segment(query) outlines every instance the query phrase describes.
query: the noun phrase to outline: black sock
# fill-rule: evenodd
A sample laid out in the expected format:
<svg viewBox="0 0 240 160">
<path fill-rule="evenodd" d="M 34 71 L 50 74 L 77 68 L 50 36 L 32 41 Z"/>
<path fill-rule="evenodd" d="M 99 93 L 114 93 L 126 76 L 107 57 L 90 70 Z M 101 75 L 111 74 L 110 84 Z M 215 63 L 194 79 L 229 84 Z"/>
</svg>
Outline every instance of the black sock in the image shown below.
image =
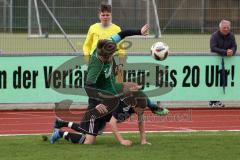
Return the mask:
<svg viewBox="0 0 240 160">
<path fill-rule="evenodd" d="M 62 121 L 61 122 L 61 126 L 64 127 L 68 127 L 68 123 L 70 122 Z"/>
<path fill-rule="evenodd" d="M 83 144 L 85 140 L 86 137 L 84 136 L 86 135 L 73 133 L 66 132 L 62 132 L 62 137 L 68 141 L 76 144 L 78 143 L 79 144 Z M 60 135 L 61 137 L 61 134 Z"/>
<path fill-rule="evenodd" d="M 59 131 L 60 138 L 61 137 L 63 137 L 64 132 L 63 131 Z"/>
<path fill-rule="evenodd" d="M 81 129 L 80 124 L 76 123 L 72 123 L 71 127 L 70 128 L 78 132 L 82 133 L 85 132 Z"/>
</svg>

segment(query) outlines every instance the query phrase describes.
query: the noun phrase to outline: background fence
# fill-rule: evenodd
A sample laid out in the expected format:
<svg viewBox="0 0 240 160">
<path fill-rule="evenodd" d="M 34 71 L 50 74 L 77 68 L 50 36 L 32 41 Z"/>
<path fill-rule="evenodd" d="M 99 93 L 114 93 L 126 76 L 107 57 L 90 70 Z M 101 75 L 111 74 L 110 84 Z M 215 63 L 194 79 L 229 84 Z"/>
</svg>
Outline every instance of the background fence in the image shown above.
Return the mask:
<svg viewBox="0 0 240 160">
<path fill-rule="evenodd" d="M 138 28 L 145 23 L 150 23 L 152 27 L 150 34 L 157 35 L 157 21 L 159 21 L 162 36 L 158 39 L 130 39 L 134 46 L 127 51 L 130 52 L 148 52 L 152 43 L 156 41 L 163 41 L 168 43 L 172 52 L 209 52 L 209 42 L 210 34 L 218 28 L 219 21 L 224 18 L 232 21 L 232 30 L 236 36 L 237 42 L 240 42 L 239 32 L 240 32 L 240 0 L 154 0 L 111 0 L 113 8 L 113 22 L 119 25 L 122 29 L 131 28 Z M 61 52 L 68 53 L 73 52 L 66 40 L 59 38 L 51 39 L 46 37 L 56 34 L 61 35 L 60 31 L 56 24 L 47 11 L 41 0 L 0 0 L 0 51 L 3 53 L 33 53 L 52 52 L 57 53 Z M 97 14 L 99 4 L 103 1 L 97 0 L 44 0 L 67 34 L 74 34 L 76 37 L 80 35 L 85 35 L 90 25 L 99 21 Z M 81 50 L 84 38 L 77 38 L 72 40 L 79 52 L 83 52 Z M 39 35 L 39 23 L 45 38 L 30 39 L 28 35 Z M 154 1 L 156 4 L 157 17 L 154 13 Z"/>
</svg>

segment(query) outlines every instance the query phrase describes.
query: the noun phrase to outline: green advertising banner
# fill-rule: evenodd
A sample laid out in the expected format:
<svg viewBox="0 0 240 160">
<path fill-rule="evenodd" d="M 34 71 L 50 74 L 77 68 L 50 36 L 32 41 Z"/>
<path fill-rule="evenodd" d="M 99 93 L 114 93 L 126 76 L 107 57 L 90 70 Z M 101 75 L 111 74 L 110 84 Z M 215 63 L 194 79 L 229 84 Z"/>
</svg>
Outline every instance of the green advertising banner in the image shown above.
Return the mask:
<svg viewBox="0 0 240 160">
<path fill-rule="evenodd" d="M 142 87 L 143 91 L 153 100 L 170 101 L 197 101 L 220 100 L 236 101 L 240 99 L 240 56 L 228 57 L 224 57 L 224 61 L 221 56 L 169 56 L 165 61 L 156 61 L 150 56 L 128 56 L 124 68 L 124 81 L 130 81 L 139 83 Z M 2 56 L 0 60 L 0 103 L 47 103 L 58 102 L 67 99 L 73 100 L 74 102 L 87 103 L 88 98 L 83 87 L 87 72 L 87 66 L 82 56 L 7 56 Z"/>
</svg>

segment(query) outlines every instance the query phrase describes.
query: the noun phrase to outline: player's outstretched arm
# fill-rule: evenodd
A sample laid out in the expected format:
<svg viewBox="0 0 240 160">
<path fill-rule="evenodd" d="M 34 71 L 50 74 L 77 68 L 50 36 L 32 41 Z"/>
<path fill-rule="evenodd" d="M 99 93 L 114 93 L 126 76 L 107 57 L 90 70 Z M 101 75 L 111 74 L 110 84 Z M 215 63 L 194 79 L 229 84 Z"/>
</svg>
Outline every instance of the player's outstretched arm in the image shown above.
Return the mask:
<svg viewBox="0 0 240 160">
<path fill-rule="evenodd" d="M 138 113 L 138 125 L 140 136 L 140 143 L 143 145 L 151 145 L 151 143 L 149 143 L 146 139 L 145 129 L 143 119 L 143 113 Z"/>
<path fill-rule="evenodd" d="M 123 138 L 119 132 L 118 129 L 117 124 L 117 120 L 116 118 L 112 116 L 112 117 L 109 123 L 110 123 L 111 128 L 113 133 L 115 137 L 119 142 L 121 144 L 125 146 L 130 146 L 132 145 L 132 141 L 123 139 Z"/>
<path fill-rule="evenodd" d="M 126 37 L 131 36 L 137 35 L 141 35 L 145 36 L 148 35 L 150 26 L 147 24 L 145 24 L 141 29 L 137 30 L 124 30 L 115 35 L 114 34 L 111 38 L 114 42 L 118 43 L 119 42 Z"/>
</svg>

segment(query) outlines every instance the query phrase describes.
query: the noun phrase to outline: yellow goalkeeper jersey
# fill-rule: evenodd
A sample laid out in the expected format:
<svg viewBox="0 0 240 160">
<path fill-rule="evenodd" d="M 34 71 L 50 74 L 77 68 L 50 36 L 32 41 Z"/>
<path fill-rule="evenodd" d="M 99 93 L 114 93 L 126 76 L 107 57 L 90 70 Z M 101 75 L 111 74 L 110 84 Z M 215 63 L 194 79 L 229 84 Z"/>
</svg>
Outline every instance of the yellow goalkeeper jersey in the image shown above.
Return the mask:
<svg viewBox="0 0 240 160">
<path fill-rule="evenodd" d="M 88 31 L 86 39 L 83 45 L 83 51 L 84 55 L 91 55 L 92 53 L 95 49 L 97 45 L 98 40 L 101 39 L 108 39 L 113 35 L 119 33 L 121 31 L 120 27 L 112 23 L 111 25 L 107 27 L 104 27 L 100 24 L 102 23 L 96 23 L 92 25 L 91 25 Z M 124 50 L 119 48 L 119 44 L 118 47 L 118 52 L 119 56 L 123 56 L 125 55 L 125 51 Z"/>
</svg>

